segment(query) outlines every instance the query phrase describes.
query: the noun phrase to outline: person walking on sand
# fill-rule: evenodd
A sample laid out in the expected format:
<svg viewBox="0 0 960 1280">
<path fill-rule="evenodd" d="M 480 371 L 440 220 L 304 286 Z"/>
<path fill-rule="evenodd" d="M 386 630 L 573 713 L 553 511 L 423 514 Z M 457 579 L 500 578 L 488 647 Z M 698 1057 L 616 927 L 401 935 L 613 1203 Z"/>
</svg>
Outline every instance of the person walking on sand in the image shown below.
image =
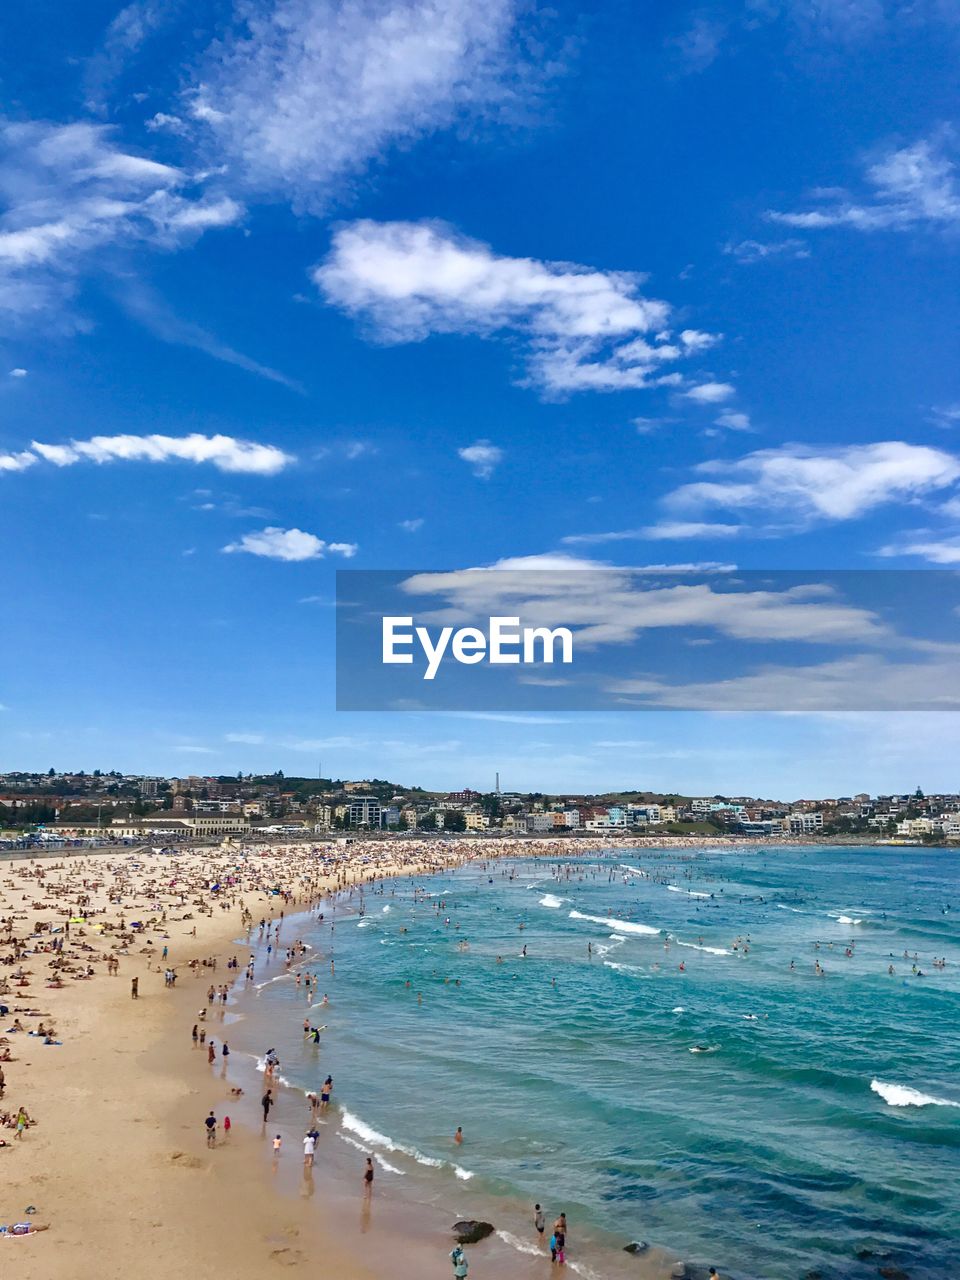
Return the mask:
<svg viewBox="0 0 960 1280">
<path fill-rule="evenodd" d="M 264 1123 L 266 1124 L 269 1116 L 269 1112 L 274 1103 L 274 1101 L 271 1090 L 267 1089 L 261 1100 L 263 1111 Z"/>
<path fill-rule="evenodd" d="M 278 1132 L 273 1141 L 273 1145 L 274 1159 L 278 1158 L 281 1152 L 282 1144 L 282 1137 Z"/>
<path fill-rule="evenodd" d="M 363 1175 L 364 1191 L 368 1197 L 372 1192 L 374 1176 L 374 1168 L 372 1158 L 367 1156 Z"/>
<path fill-rule="evenodd" d="M 465 1254 L 461 1246 L 457 1245 L 451 1252 L 450 1257 L 453 1267 L 453 1275 L 457 1280 L 461 1280 L 468 1275 L 469 1264 Z"/>
<path fill-rule="evenodd" d="M 307 1133 L 303 1140 L 304 1167 L 308 1169 L 312 1167 L 314 1163 L 316 1140 L 312 1133 Z"/>
<path fill-rule="evenodd" d="M 539 1203 L 535 1204 L 534 1225 L 539 1240 L 542 1246 L 545 1230 L 545 1216 Z"/>
<path fill-rule="evenodd" d="M 212 1039 L 208 1041 L 208 1062 L 211 1066 L 214 1063 L 216 1055 L 215 1047 L 215 1043 Z"/>
<path fill-rule="evenodd" d="M 208 1148 L 216 1146 L 216 1137 L 217 1121 L 214 1113 L 211 1109 L 204 1122 L 206 1130 L 206 1140 Z"/>
<path fill-rule="evenodd" d="M 139 978 L 134 976 L 131 980 L 131 999 L 138 999 L 138 994 Z"/>
</svg>

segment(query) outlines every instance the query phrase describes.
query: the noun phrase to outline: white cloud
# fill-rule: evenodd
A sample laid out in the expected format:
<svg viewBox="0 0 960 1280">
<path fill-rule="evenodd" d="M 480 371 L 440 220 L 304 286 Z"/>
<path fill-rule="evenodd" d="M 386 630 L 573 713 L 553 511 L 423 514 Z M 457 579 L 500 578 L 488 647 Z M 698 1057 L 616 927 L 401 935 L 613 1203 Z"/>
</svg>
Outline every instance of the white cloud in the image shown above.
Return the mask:
<svg viewBox="0 0 960 1280">
<path fill-rule="evenodd" d="M 932 420 L 939 426 L 945 428 L 951 428 L 960 424 L 960 402 L 947 405 L 934 406 L 932 410 Z"/>
<path fill-rule="evenodd" d="M 487 440 L 480 440 L 472 445 L 458 449 L 458 456 L 470 465 L 475 476 L 482 479 L 489 479 L 504 456 L 504 451 Z"/>
<path fill-rule="evenodd" d="M 115 297 L 124 310 L 161 341 L 196 349 L 215 359 L 242 369 L 251 374 L 282 385 L 294 391 L 302 392 L 302 385 L 279 371 L 264 365 L 236 350 L 200 325 L 177 316 L 166 304 L 141 282 L 128 280 L 115 290 Z"/>
<path fill-rule="evenodd" d="M 81 266 L 97 262 L 107 247 L 138 242 L 169 250 L 191 242 L 209 228 L 230 225 L 242 218 L 242 207 L 226 195 L 195 190 L 192 178 L 181 169 L 120 150 L 113 141 L 111 128 L 83 122 L 66 125 L 30 121 L 0 123 L 0 309 L 12 321 L 62 305 Z"/>
<path fill-rule="evenodd" d="M 724 253 L 735 258 L 740 264 L 751 265 L 772 258 L 781 258 L 804 259 L 810 257 L 810 252 L 803 240 L 793 238 L 773 242 L 764 242 L 748 239 L 738 242 L 728 242 L 723 248 Z"/>
<path fill-rule="evenodd" d="M 583 390 L 606 391 L 683 383 L 679 372 L 663 373 L 664 366 L 696 353 L 715 340 L 709 335 L 690 329 L 674 343 L 666 329 L 671 310 L 667 303 L 640 295 L 642 276 L 632 272 L 602 271 L 570 263 L 500 256 L 482 242 L 464 238 L 443 224 L 428 222 L 378 223 L 364 219 L 337 229 L 328 258 L 313 271 L 313 278 L 327 301 L 368 322 L 377 338 L 388 343 L 418 342 L 435 333 L 523 336 L 528 381 L 553 397 Z"/>
<path fill-rule="evenodd" d="M 787 711 L 824 712 L 846 710 L 960 709 L 956 656 L 923 660 L 893 661 L 879 654 L 858 654 L 806 667 L 769 666 L 751 673 L 718 680 L 671 685 L 653 677 L 611 682 L 607 689 L 641 705 L 729 712 Z"/>
<path fill-rule="evenodd" d="M 374 160 L 473 114 L 518 97 L 524 68 L 511 44 L 518 5 L 514 0 L 378 0 L 338 3 L 333 0 L 277 0 L 260 6 L 240 0 L 236 5 L 237 26 L 207 50 L 189 112 L 210 131 L 213 149 L 228 159 L 235 175 L 251 189 L 291 196 L 296 204 L 317 210 Z"/>
<path fill-rule="evenodd" d="M 252 745 L 258 745 L 264 743 L 265 739 L 262 734 L 250 733 L 227 733 L 223 735 L 225 741 L 237 744 Z"/>
<path fill-rule="evenodd" d="M 599 545 L 624 541 L 653 540 L 676 540 L 703 537 L 732 537 L 742 532 L 743 527 L 739 525 L 703 522 L 662 521 L 654 525 L 619 531 L 564 536 L 561 540 L 564 545 Z"/>
<path fill-rule="evenodd" d="M 222 550 L 227 553 L 245 552 L 256 556 L 290 562 L 295 562 L 323 558 L 327 553 L 339 554 L 349 559 L 356 553 L 357 544 L 329 542 L 296 528 L 287 530 L 277 527 L 268 527 L 261 531 L 245 534 L 236 542 L 226 545 Z"/>
<path fill-rule="evenodd" d="M 415 533 L 423 526 L 425 522 L 423 518 L 418 517 L 403 520 L 398 523 L 398 527 L 404 531 L 410 533 Z"/>
<path fill-rule="evenodd" d="M 715 421 L 718 426 L 737 431 L 748 431 L 752 430 L 750 419 L 748 413 L 728 410 L 719 414 Z"/>
<path fill-rule="evenodd" d="M 719 54 L 727 31 L 727 26 L 702 13 L 695 16 L 688 29 L 670 42 L 677 50 L 687 71 L 696 73 L 702 71 L 712 64 Z"/>
<path fill-rule="evenodd" d="M 620 568 L 562 554 L 505 559 L 489 567 L 447 572 L 414 574 L 400 585 L 408 595 L 438 597 L 442 602 L 432 613 L 419 615 L 429 622 L 448 624 L 496 615 L 521 616 L 525 625 L 564 625 L 576 628 L 576 644 L 581 648 L 630 643 L 649 629 L 700 627 L 737 640 L 872 644 L 890 638 L 889 628 L 872 611 L 845 603 L 828 584 L 807 584 L 783 589 L 727 590 L 723 582 L 723 566 L 708 571 L 721 574 L 719 591 L 709 582 L 650 584 L 644 574 L 686 572 L 682 566 Z"/>
<path fill-rule="evenodd" d="M 33 465 L 39 460 L 36 454 L 28 451 L 22 451 L 17 453 L 0 454 L 0 472 L 17 472 L 22 471 Z"/>
<path fill-rule="evenodd" d="M 920 533 L 906 535 L 897 541 L 881 547 L 876 553 L 883 557 L 913 557 L 922 559 L 930 563 L 946 566 L 960 565 L 960 535 L 938 536 Z"/>
<path fill-rule="evenodd" d="M 28 371 L 24 368 L 17 367 L 10 370 L 9 376 L 16 378 L 23 378 L 28 375 Z"/>
<path fill-rule="evenodd" d="M 724 402 L 735 394 L 735 388 L 727 383 L 710 381 L 692 387 L 683 393 L 685 397 L 699 404 L 716 404 Z"/>
<path fill-rule="evenodd" d="M 908 501 L 952 485 L 960 476 L 960 464 L 953 455 L 937 449 L 895 441 L 818 450 L 798 445 L 754 452 L 734 462 L 705 462 L 696 469 L 702 474 L 721 474 L 732 479 L 686 484 L 667 496 L 668 505 L 684 509 L 711 507 L 765 509 L 795 519 L 851 519 L 887 502 Z"/>
<path fill-rule="evenodd" d="M 106 463 L 121 461 L 143 461 L 153 463 L 177 461 L 212 465 L 221 471 L 270 475 L 277 473 L 292 462 L 293 458 L 275 446 L 259 444 L 222 435 L 208 436 L 195 433 L 187 436 L 175 437 L 157 434 L 145 436 L 130 435 L 98 436 L 82 441 L 72 440 L 65 444 L 52 444 L 34 441 L 27 452 L 6 457 L 19 459 L 22 465 L 4 467 L 0 461 L 0 469 L 19 470 L 40 459 L 59 467 L 71 466 L 81 462 Z"/>
<path fill-rule="evenodd" d="M 882 230 L 904 230 L 923 225 L 946 228 L 960 224 L 960 187 L 955 163 L 944 151 L 950 135 L 945 132 L 939 136 L 920 140 L 910 145 L 889 150 L 867 166 L 865 176 L 871 195 L 859 201 L 842 190 L 826 189 L 816 207 L 795 212 L 767 211 L 767 218 L 780 224 L 811 230 L 843 226 L 866 232 Z"/>
</svg>

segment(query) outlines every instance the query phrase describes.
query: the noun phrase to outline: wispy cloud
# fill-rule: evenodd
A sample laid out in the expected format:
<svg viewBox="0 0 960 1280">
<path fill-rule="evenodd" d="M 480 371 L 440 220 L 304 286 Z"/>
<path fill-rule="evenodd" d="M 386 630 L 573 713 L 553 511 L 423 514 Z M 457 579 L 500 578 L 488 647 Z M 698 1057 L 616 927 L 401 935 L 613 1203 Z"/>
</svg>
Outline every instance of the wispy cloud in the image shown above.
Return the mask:
<svg viewBox="0 0 960 1280">
<path fill-rule="evenodd" d="M 32 121 L 0 124 L 0 307 L 8 325 L 54 311 L 59 326 L 69 323 L 60 313 L 81 268 L 98 265 L 107 247 L 143 243 L 162 249 L 173 249 L 192 242 L 207 230 L 236 224 L 244 214 L 241 206 L 226 194 L 198 189 L 190 176 L 181 169 L 118 149 L 109 127 L 82 122 L 66 125 Z"/>
<path fill-rule="evenodd" d="M 960 191 L 956 164 L 946 150 L 953 140 L 949 131 L 942 131 L 939 135 L 886 151 L 866 166 L 865 176 L 869 194 L 859 199 L 841 189 L 831 188 L 815 194 L 816 202 L 810 209 L 788 212 L 769 210 L 766 215 L 769 220 L 788 226 L 812 230 L 843 226 L 866 232 L 889 230 L 902 231 L 921 226 L 946 228 L 960 224 Z"/>
<path fill-rule="evenodd" d="M 255 556 L 289 562 L 296 562 L 323 558 L 326 554 L 338 554 L 346 558 L 354 557 L 358 544 L 339 542 L 328 542 L 300 529 L 283 529 L 279 527 L 268 527 L 261 531 L 245 534 L 237 541 L 224 546 L 222 550 L 227 553 L 247 553 Z"/>
<path fill-rule="evenodd" d="M 482 439 L 471 445 L 459 449 L 458 454 L 461 459 L 469 464 L 475 476 L 481 479 L 489 479 L 504 457 L 504 451 L 499 447 L 493 444 L 488 440 Z"/>
<path fill-rule="evenodd" d="M 0 454 L 0 471 L 22 471 L 40 461 L 62 468 L 85 462 L 100 464 L 120 462 L 164 463 L 177 461 L 211 465 L 224 472 L 274 475 L 293 462 L 293 457 L 275 446 L 255 443 L 224 435 L 206 436 L 199 434 L 176 437 L 157 434 L 142 436 L 123 434 L 114 436 L 98 436 L 85 440 L 73 440 L 59 444 L 32 442 L 27 450 L 11 454 Z"/>
<path fill-rule="evenodd" d="M 818 519 L 844 520 L 857 517 L 876 507 L 893 501 L 909 501 L 952 486 L 960 477 L 960 461 L 945 451 L 898 441 L 818 450 L 798 445 L 758 451 L 732 462 L 707 461 L 696 468 L 701 474 L 720 475 L 724 478 L 683 485 L 665 499 L 672 508 L 686 510 L 719 507 L 740 511 L 745 509 L 765 511 L 779 517 L 803 523 Z"/>
<path fill-rule="evenodd" d="M 925 530 L 905 534 L 896 540 L 879 548 L 876 554 L 882 557 L 906 557 L 924 560 L 929 563 L 944 566 L 953 566 L 960 565 L 960 534 L 938 535 Z"/>
<path fill-rule="evenodd" d="M 408 533 L 416 533 L 422 528 L 425 522 L 422 517 L 416 517 L 402 520 L 398 522 L 398 527 Z"/>
<path fill-rule="evenodd" d="M 600 271 L 575 264 L 499 256 L 486 244 L 460 236 L 449 226 L 431 222 L 376 223 L 365 219 L 337 229 L 328 257 L 312 274 L 326 300 L 370 324 L 374 338 L 387 343 L 416 342 L 438 332 L 521 338 L 526 360 L 525 382 L 554 397 L 587 390 L 606 392 L 633 388 L 683 385 L 682 375 L 664 368 L 696 355 L 717 338 L 688 328 L 673 338 L 667 329 L 672 309 L 667 303 L 641 295 L 642 276 L 634 272 Z"/>
<path fill-rule="evenodd" d="M 685 70 L 694 73 L 703 71 L 714 62 L 720 53 L 727 30 L 727 26 L 708 14 L 702 12 L 695 15 L 687 29 L 669 42 L 678 54 Z"/>
<path fill-rule="evenodd" d="M 743 531 L 743 526 L 722 523 L 667 521 L 662 521 L 657 524 L 626 530 L 564 536 L 561 540 L 564 545 L 600 545 L 625 541 L 666 540 L 679 540 L 696 538 L 733 537 Z"/>
<path fill-rule="evenodd" d="M 804 259 L 810 257 L 810 252 L 805 242 L 796 238 L 789 238 L 784 240 L 769 242 L 763 242 L 752 239 L 747 239 L 737 242 L 729 242 L 722 247 L 724 253 L 735 258 L 737 262 L 746 265 L 751 265 L 772 259 Z"/>
<path fill-rule="evenodd" d="M 175 315 L 166 303 L 139 282 L 126 281 L 114 294 L 125 311 L 163 342 L 193 348 L 217 360 L 299 392 L 303 391 L 302 385 L 278 371 L 262 364 L 234 349 L 198 324 Z"/>
<path fill-rule="evenodd" d="M 513 40 L 519 5 L 513 0 L 492 0 L 480 5 L 467 0 L 371 0 L 347 5 L 330 0 L 275 0 L 265 5 L 237 4 L 235 26 L 212 45 L 200 65 L 200 78 L 191 95 L 189 113 L 208 131 L 211 150 L 218 158 L 226 157 L 239 180 L 250 189 L 291 198 L 296 205 L 317 211 L 372 162 L 431 133 L 516 99 L 521 93 L 525 67 Z"/>
</svg>

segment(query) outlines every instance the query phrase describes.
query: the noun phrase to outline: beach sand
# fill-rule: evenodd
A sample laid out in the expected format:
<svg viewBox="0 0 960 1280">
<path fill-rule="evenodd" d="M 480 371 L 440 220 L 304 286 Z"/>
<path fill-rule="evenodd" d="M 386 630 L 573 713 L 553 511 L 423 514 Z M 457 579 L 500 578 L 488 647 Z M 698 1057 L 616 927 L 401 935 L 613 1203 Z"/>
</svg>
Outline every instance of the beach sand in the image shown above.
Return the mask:
<svg viewBox="0 0 960 1280">
<path fill-rule="evenodd" d="M 363 1208 L 358 1160 L 357 1187 L 331 1188 L 303 1175 L 298 1138 L 308 1114 L 301 1098 L 279 1178 L 266 1155 L 258 1088 L 232 1098 L 233 1078 L 191 1045 L 190 1031 L 210 987 L 242 978 L 247 955 L 241 902 L 254 920 L 306 910 L 328 890 L 393 874 L 427 873 L 477 856 L 516 853 L 516 841 L 386 842 L 288 846 L 271 851 L 204 850 L 171 854 L 117 850 L 0 862 L 0 973 L 10 1010 L 0 1024 L 12 1061 L 2 1064 L 7 1086 L 0 1110 L 26 1108 L 33 1122 L 18 1141 L 13 1128 L 2 1128 L 0 1223 L 32 1221 L 50 1229 L 30 1236 L 0 1239 L 0 1258 L 15 1253 L 3 1271 L 30 1280 L 195 1277 L 260 1277 L 277 1269 L 354 1280 L 389 1274 L 399 1280 L 449 1275 L 450 1226 L 375 1195 L 374 1214 Z M 229 1139 L 208 1150 L 202 1120 L 210 1109 L 233 1119 Z M 518 1259 L 483 1271 L 487 1276 L 539 1274 L 543 1261 Z M 88 924 L 70 923 L 70 933 L 37 931 L 37 922 L 59 926 L 82 913 Z M 42 1024 L 55 1026 L 57 1046 L 26 1032 Z M 157 921 L 135 934 L 120 932 L 120 923 Z M 63 963 L 64 986 L 50 989 L 46 981 Z M 218 957 L 217 971 L 199 964 L 195 978 L 189 962 Z M 206 1025 L 220 1048 L 222 1026 L 209 1017 Z M 176 986 L 165 986 L 164 965 L 176 966 Z M 63 937 L 63 952 L 39 950 Z M 107 956 L 118 959 L 118 974 L 108 974 Z M 226 959 L 234 954 L 241 967 L 227 970 Z M 138 978 L 139 997 L 131 998 L 131 979 Z M 278 1121 L 293 1104 L 280 1100 Z M 222 892 L 212 896 L 208 885 L 219 880 Z M 29 985 L 16 985 L 21 966 Z M 17 1017 L 25 1030 L 10 1032 Z M 79 977 L 89 963 L 94 976 Z"/>
</svg>

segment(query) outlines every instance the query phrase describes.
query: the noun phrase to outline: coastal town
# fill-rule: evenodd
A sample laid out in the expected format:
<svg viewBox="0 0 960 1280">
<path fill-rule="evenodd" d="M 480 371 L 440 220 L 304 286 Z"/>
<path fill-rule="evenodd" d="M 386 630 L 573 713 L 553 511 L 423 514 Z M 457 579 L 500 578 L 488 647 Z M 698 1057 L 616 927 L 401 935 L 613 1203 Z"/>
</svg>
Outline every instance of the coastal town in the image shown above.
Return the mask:
<svg viewBox="0 0 960 1280">
<path fill-rule="evenodd" d="M 421 835 L 558 836 L 586 833 L 611 836 L 783 838 L 863 838 L 934 844 L 960 840 L 960 794 L 925 794 L 921 788 L 898 794 L 786 799 L 745 796 L 690 796 L 628 790 L 595 795 L 524 793 L 501 790 L 499 774 L 490 792 L 468 788 L 444 794 L 377 779 L 350 780 L 285 776 L 282 772 L 258 775 L 161 777 L 101 770 L 60 772 L 51 767 L 46 772 L 12 771 L 0 774 L 0 842 L 179 842 L 263 838 L 417 833 Z"/>
</svg>

